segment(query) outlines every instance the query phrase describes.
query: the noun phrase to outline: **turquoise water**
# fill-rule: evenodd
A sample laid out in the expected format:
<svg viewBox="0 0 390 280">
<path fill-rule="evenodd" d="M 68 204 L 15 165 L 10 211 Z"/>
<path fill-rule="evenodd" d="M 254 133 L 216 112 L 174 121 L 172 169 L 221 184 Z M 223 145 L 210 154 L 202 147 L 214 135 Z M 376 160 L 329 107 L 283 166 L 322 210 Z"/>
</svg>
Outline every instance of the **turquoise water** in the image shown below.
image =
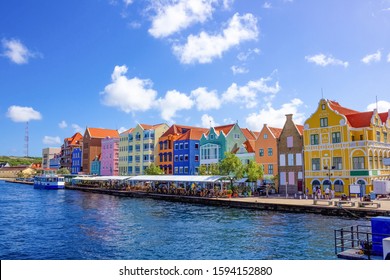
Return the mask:
<svg viewBox="0 0 390 280">
<path fill-rule="evenodd" d="M 129 198 L 67 190 L 50 191 L 46 190 L 35 190 L 30 185 L 10 184 L 0 181 L 0 259 L 56 259 L 63 260 L 70 259 L 81 260 L 112 259 L 147 260 L 151 259 L 186 260 L 223 259 L 268 259 L 276 260 L 325 259 L 335 259 L 333 233 L 334 229 L 359 223 L 366 223 L 366 221 L 318 215 L 285 213 L 268 211 L 258 211 L 176 203 L 149 199 Z"/>
</svg>

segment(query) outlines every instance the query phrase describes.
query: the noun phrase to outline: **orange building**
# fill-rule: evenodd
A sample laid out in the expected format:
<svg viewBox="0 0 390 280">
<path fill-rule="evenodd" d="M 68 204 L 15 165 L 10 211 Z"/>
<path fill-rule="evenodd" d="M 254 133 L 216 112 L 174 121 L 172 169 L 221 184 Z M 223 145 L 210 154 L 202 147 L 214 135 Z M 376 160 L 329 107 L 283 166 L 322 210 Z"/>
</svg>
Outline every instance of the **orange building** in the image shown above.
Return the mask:
<svg viewBox="0 0 390 280">
<path fill-rule="evenodd" d="M 270 127 L 265 123 L 257 138 L 255 142 L 255 161 L 258 163 L 263 165 L 264 171 L 264 177 L 270 177 L 274 176 L 278 174 L 278 158 L 277 141 L 283 129 L 279 128 Z"/>
<path fill-rule="evenodd" d="M 117 130 L 97 128 L 86 128 L 83 138 L 83 150 L 82 161 L 83 171 L 87 174 L 91 174 L 91 163 L 95 158 L 101 154 L 101 140 L 108 136 L 112 138 L 120 138 Z"/>
</svg>

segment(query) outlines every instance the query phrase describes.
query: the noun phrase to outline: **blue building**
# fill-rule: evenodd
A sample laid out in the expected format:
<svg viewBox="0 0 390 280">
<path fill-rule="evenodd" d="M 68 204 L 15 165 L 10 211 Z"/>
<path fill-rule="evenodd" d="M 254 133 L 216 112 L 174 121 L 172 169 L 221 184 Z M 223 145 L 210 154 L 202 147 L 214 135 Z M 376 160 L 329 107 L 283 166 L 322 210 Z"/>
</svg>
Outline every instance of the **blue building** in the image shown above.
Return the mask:
<svg viewBox="0 0 390 280">
<path fill-rule="evenodd" d="M 100 171 L 101 167 L 101 154 L 98 155 L 100 156 L 96 156 L 94 160 L 91 163 L 91 170 L 90 174 L 93 175 L 99 176 L 101 175 Z"/>
<path fill-rule="evenodd" d="M 60 167 L 61 154 L 54 154 L 54 157 L 49 160 L 49 167 L 50 169 L 54 169 L 58 170 Z"/>
<path fill-rule="evenodd" d="M 177 139 L 174 141 L 173 150 L 173 175 L 197 175 L 200 164 L 200 137 L 208 130 L 201 128 L 194 128 L 189 130 Z"/>
<path fill-rule="evenodd" d="M 77 174 L 82 171 L 82 152 L 81 148 L 76 148 L 72 150 L 71 160 L 72 164 L 71 165 L 71 174 Z"/>
</svg>

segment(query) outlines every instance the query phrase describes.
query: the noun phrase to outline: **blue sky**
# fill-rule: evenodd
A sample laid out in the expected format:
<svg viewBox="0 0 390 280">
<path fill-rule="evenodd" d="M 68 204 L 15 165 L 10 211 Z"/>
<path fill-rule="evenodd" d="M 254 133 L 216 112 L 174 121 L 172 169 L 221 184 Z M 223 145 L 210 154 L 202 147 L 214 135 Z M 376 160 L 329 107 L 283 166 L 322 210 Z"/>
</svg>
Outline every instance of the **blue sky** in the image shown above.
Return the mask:
<svg viewBox="0 0 390 280">
<path fill-rule="evenodd" d="M 86 126 L 124 130 L 133 127 L 138 123 L 174 123 L 209 127 L 238 121 L 240 126 L 259 131 L 264 123 L 282 128 L 287 113 L 293 113 L 296 122 L 302 124 L 315 109 L 321 96 L 338 101 L 343 105 L 360 111 L 373 110 L 377 96 L 379 111 L 390 109 L 390 1 L 284 0 L 263 1 L 253 0 L 92 0 L 87 1 L 5 0 L 0 3 L 0 155 L 24 155 L 25 122 L 29 120 L 29 156 L 40 156 L 42 148 L 60 146 L 63 138 L 71 136 L 76 131 L 84 132 Z"/>
</svg>

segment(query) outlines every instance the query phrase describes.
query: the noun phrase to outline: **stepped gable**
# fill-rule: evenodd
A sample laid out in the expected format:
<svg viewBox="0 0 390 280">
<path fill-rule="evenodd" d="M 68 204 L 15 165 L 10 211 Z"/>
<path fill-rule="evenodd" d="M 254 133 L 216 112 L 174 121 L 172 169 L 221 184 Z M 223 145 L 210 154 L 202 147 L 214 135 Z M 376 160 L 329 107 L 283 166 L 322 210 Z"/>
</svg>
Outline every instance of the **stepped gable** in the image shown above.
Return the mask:
<svg viewBox="0 0 390 280">
<path fill-rule="evenodd" d="M 108 129 L 96 128 L 87 128 L 88 131 L 91 138 L 104 138 L 108 136 L 108 137 L 115 138 L 119 138 L 119 134 L 117 130 Z"/>
</svg>

